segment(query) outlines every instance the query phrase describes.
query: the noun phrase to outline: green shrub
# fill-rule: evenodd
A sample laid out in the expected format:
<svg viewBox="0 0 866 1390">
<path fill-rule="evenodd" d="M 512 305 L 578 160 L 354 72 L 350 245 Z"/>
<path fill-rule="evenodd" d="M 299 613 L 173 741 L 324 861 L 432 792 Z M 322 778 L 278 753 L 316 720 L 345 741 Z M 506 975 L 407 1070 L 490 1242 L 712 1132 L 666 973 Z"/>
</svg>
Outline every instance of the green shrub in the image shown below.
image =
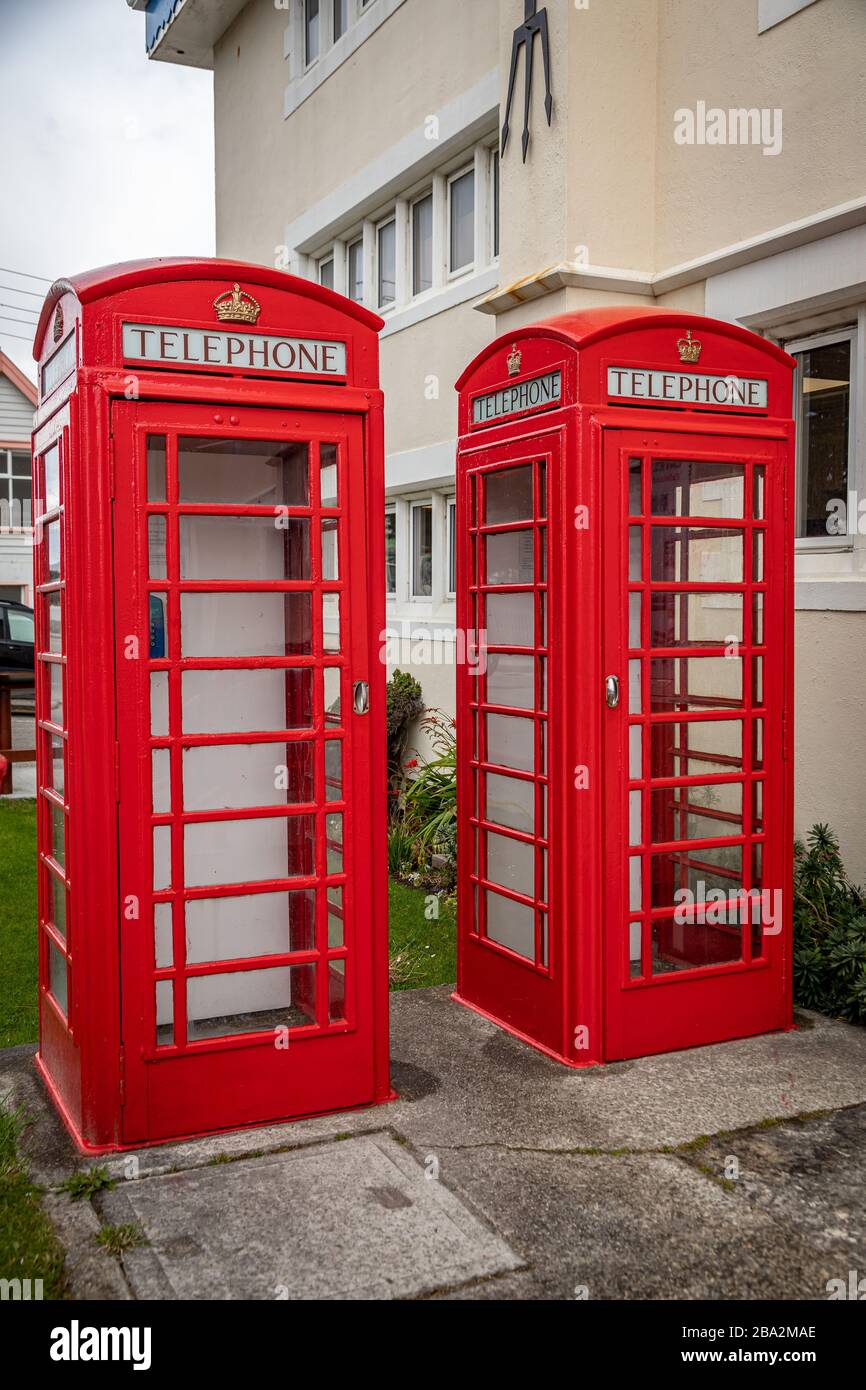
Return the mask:
<svg viewBox="0 0 866 1390">
<path fill-rule="evenodd" d="M 866 1024 L 866 901 L 862 890 L 851 883 L 845 873 L 840 854 L 838 839 L 828 826 L 817 823 L 809 833 L 806 846 L 799 842 L 795 843 L 793 976 L 795 1003 L 856 1023 Z"/>
<path fill-rule="evenodd" d="M 412 676 L 397 669 L 387 684 L 386 697 L 387 725 L 387 746 L 389 793 L 389 813 L 393 816 L 399 811 L 399 798 L 406 781 L 404 762 L 411 726 L 420 716 L 424 708 L 421 686 Z"/>
</svg>

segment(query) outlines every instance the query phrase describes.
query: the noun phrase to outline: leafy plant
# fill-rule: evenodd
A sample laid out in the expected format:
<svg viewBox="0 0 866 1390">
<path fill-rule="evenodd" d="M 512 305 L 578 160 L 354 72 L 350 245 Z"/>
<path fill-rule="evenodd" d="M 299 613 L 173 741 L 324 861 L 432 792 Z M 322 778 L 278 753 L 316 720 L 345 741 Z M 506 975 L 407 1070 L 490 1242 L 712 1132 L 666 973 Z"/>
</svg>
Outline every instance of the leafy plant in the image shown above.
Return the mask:
<svg viewBox="0 0 866 1390">
<path fill-rule="evenodd" d="M 420 852 L 425 858 L 437 854 L 452 860 L 456 860 L 457 821 L 456 738 L 453 721 L 438 710 L 428 711 L 421 724 L 436 754 L 433 759 L 420 765 L 417 774 L 408 785 L 404 795 L 405 821 L 414 834 Z"/>
<path fill-rule="evenodd" d="M 99 1191 L 113 1189 L 116 1185 L 116 1180 L 111 1178 L 107 1166 L 101 1165 L 74 1173 L 60 1185 L 62 1191 L 67 1192 L 73 1202 L 90 1198 Z"/>
<path fill-rule="evenodd" d="M 149 1243 L 142 1229 L 137 1223 L 131 1222 L 114 1225 L 103 1225 L 94 1237 L 96 1243 L 113 1255 L 120 1255 L 125 1251 L 145 1245 Z"/>
<path fill-rule="evenodd" d="M 386 698 L 388 772 L 391 816 L 399 812 L 399 797 L 406 780 L 404 763 L 410 730 L 423 711 L 423 697 L 420 684 L 412 676 L 397 669 L 387 683 Z"/>
<path fill-rule="evenodd" d="M 866 900 L 862 891 L 847 879 L 841 857 L 838 838 L 826 824 L 816 824 L 808 834 L 805 846 L 799 841 L 795 845 L 794 901 L 794 941 L 793 964 L 795 1001 L 800 1004 L 855 1023 L 866 1024 Z"/>
</svg>

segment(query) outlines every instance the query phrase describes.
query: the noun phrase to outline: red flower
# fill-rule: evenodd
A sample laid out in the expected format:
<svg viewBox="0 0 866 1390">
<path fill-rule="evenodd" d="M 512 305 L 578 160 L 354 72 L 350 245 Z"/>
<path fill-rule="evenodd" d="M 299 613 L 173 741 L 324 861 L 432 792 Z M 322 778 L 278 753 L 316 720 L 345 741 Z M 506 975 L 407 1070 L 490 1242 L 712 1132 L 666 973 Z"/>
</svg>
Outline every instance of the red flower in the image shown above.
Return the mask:
<svg viewBox="0 0 866 1390">
<path fill-rule="evenodd" d="M 418 760 L 414 759 L 405 763 L 404 766 L 408 769 L 414 768 L 418 766 Z"/>
</svg>

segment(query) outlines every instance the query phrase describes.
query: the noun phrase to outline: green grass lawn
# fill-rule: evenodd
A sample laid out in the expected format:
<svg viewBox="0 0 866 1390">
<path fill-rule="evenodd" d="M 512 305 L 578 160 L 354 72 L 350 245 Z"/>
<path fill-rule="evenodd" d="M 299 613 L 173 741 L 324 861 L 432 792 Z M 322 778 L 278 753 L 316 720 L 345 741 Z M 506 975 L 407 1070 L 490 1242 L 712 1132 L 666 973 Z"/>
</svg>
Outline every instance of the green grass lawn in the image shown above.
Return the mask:
<svg viewBox="0 0 866 1390">
<path fill-rule="evenodd" d="M 393 990 L 419 988 L 454 982 L 456 978 L 456 921 L 453 903 L 425 895 L 424 891 L 391 881 L 389 889 L 390 941 L 390 983 Z M 430 911 L 438 912 L 438 917 L 427 917 Z"/>
<path fill-rule="evenodd" d="M 17 1141 L 26 1122 L 25 1117 L 0 1103 L 0 1275 L 3 1279 L 42 1280 L 41 1296 L 45 1299 L 59 1299 L 67 1296 L 63 1269 L 64 1256 L 50 1222 L 41 1205 L 40 1190 L 31 1183 L 17 1153 Z M 31 1284 L 31 1299 L 38 1295 Z"/>
<path fill-rule="evenodd" d="M 35 800 L 7 801 L 0 806 L 0 1047 L 37 1041 L 37 977 Z"/>
</svg>

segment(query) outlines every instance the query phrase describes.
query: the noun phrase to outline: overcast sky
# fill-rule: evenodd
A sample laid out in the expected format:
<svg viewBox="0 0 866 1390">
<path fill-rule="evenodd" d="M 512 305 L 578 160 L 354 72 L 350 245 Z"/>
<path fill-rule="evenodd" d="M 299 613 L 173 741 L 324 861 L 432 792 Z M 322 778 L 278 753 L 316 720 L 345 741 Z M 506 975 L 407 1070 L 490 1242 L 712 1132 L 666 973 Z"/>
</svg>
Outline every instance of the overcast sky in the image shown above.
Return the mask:
<svg viewBox="0 0 866 1390">
<path fill-rule="evenodd" d="M 40 295 L 54 278 L 104 264 L 162 254 L 214 254 L 212 73 L 145 58 L 143 14 L 127 7 L 126 0 L 0 0 L 0 347 L 32 378 L 36 375 L 30 344 Z M 45 280 L 25 279 L 21 271 Z M 7 335 L 24 334 L 28 342 Z"/>
</svg>

